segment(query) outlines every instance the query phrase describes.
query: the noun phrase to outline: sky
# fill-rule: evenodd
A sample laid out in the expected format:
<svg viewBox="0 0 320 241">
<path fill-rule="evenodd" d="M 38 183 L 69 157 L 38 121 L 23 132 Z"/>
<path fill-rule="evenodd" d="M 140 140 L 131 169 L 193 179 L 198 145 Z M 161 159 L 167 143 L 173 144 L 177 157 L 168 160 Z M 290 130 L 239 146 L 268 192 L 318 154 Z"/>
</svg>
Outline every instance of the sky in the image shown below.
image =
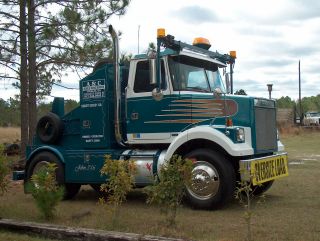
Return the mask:
<svg viewBox="0 0 320 241">
<path fill-rule="evenodd" d="M 319 80 L 320 79 L 320 0 L 225 0 L 221 1 L 213 0 L 132 0 L 126 14 L 121 17 L 114 17 L 109 21 L 115 29 L 122 32 L 120 43 L 121 52 L 136 54 L 139 46 L 140 53 L 146 50 L 150 42 L 156 42 L 156 34 L 157 28 L 165 28 L 167 34 L 173 35 L 176 39 L 190 44 L 195 37 L 204 37 L 210 40 L 212 46 L 209 50 L 227 54 L 231 50 L 237 50 L 237 57 L 234 72 L 234 90 L 244 89 L 248 95 L 268 98 L 267 84 L 273 84 L 272 98 L 279 98 L 284 95 L 296 100 L 299 95 L 299 80 L 298 69 L 299 59 L 301 63 L 301 81 L 302 97 L 320 94 Z M 55 86 L 51 95 L 79 100 L 78 90 L 68 90 Z M 62 85 L 78 88 L 79 77 L 69 77 L 62 78 Z M 12 90 L 7 89 L 6 95 L 10 95 Z"/>
</svg>

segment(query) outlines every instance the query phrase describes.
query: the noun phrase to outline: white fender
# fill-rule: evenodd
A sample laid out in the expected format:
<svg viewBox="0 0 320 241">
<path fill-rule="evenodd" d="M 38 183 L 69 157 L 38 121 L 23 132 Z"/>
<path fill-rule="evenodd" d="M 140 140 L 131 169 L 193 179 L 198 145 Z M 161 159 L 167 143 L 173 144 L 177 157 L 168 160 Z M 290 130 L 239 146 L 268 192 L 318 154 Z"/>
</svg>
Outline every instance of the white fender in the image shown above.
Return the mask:
<svg viewBox="0 0 320 241">
<path fill-rule="evenodd" d="M 209 126 L 198 126 L 187 130 L 179 134 L 173 141 L 170 145 L 166 153 L 164 160 L 169 160 L 178 148 L 185 143 L 191 140 L 198 139 L 203 139 L 214 142 L 222 147 L 226 152 L 232 156 L 240 156 L 251 155 L 255 153 L 252 147 L 251 140 L 251 129 L 247 127 L 244 128 L 245 132 L 245 143 L 233 143 L 230 138 L 223 133 L 208 125 Z"/>
</svg>

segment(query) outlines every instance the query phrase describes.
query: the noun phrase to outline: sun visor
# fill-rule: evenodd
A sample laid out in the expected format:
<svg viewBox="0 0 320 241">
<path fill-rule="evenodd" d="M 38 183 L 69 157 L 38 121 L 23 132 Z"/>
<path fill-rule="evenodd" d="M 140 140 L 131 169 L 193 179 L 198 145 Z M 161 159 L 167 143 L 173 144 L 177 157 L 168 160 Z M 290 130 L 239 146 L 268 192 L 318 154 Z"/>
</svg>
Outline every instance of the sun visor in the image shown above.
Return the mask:
<svg viewBox="0 0 320 241">
<path fill-rule="evenodd" d="M 183 55 L 191 57 L 196 58 L 210 62 L 217 64 L 220 68 L 226 67 L 228 66 L 224 63 L 216 59 L 214 59 L 210 57 L 207 55 L 190 50 L 184 47 L 182 51 L 180 51 L 180 55 Z"/>
</svg>

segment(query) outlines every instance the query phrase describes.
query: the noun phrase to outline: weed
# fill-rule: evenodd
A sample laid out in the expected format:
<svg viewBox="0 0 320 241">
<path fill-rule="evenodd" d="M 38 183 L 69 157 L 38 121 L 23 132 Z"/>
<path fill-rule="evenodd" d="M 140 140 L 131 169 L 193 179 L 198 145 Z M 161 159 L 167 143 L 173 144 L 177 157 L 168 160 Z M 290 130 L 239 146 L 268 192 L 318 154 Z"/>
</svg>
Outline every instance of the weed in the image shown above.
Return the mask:
<svg viewBox="0 0 320 241">
<path fill-rule="evenodd" d="M 56 177 L 55 172 L 56 168 L 56 164 L 52 163 L 48 163 L 47 165 L 42 168 L 36 173 L 31 177 L 31 182 L 26 186 L 31 193 L 35 201 L 38 208 L 43 215 L 45 219 L 52 219 L 54 216 L 56 207 L 63 198 L 64 194 L 64 188 L 58 185 L 56 181 Z"/>
<path fill-rule="evenodd" d="M 101 191 L 107 195 L 107 200 L 103 197 L 99 199 L 100 203 L 105 204 L 103 203 L 112 204 L 112 225 L 113 227 L 118 223 L 120 212 L 119 208 L 123 202 L 126 198 L 127 193 L 133 189 L 134 181 L 134 175 L 136 172 L 136 167 L 134 161 L 116 160 L 112 160 L 110 155 L 107 155 L 105 159 L 105 163 L 100 171 L 101 175 L 107 176 L 106 183 L 101 185 Z"/>
<path fill-rule="evenodd" d="M 178 208 L 181 204 L 182 199 L 185 194 L 185 187 L 189 184 L 191 180 L 192 170 L 193 165 L 191 160 L 185 160 L 180 157 L 176 155 L 171 158 L 170 162 L 166 162 L 160 169 L 160 178 L 156 181 L 154 185 L 146 188 L 146 192 L 148 196 L 147 203 L 154 203 L 160 206 L 160 211 L 165 214 L 167 226 L 176 226 L 176 217 Z"/>
<path fill-rule="evenodd" d="M 3 149 L 4 149 L 2 145 L 0 145 L 0 196 L 1 196 L 7 191 L 8 185 L 8 180 L 7 176 L 9 172 L 9 168 L 5 159 L 5 156 L 3 154 Z"/>
</svg>

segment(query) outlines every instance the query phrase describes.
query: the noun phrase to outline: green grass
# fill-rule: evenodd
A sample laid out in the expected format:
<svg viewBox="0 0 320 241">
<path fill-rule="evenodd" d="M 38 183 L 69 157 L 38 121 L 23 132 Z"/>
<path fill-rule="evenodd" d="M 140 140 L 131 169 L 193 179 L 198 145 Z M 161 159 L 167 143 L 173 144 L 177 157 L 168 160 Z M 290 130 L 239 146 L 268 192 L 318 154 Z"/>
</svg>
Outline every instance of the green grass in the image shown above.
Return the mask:
<svg viewBox="0 0 320 241">
<path fill-rule="evenodd" d="M 305 131 L 307 132 L 302 132 L 297 135 L 284 135 L 281 139 L 281 140 L 285 145 L 287 153 L 288 151 L 289 159 L 292 161 L 296 161 L 296 160 L 300 161 L 305 159 L 310 160 L 319 160 L 320 158 L 320 131 Z"/>
<path fill-rule="evenodd" d="M 254 240 L 264 241 L 293 240 L 313 241 L 319 240 L 320 232 L 320 190 L 319 186 L 320 162 L 320 132 L 315 133 L 304 133 L 297 135 L 283 136 L 282 140 L 289 154 L 289 162 L 293 162 L 289 167 L 289 177 L 278 180 L 266 194 L 263 203 L 259 202 L 259 198 L 253 200 L 252 235 Z M 119 225 L 114 229 L 118 231 L 185 238 L 196 240 L 222 240 L 243 241 L 246 237 L 246 224 L 243 216 L 245 211 L 236 200 L 222 210 L 212 211 L 193 210 L 187 206 L 183 207 L 178 213 L 176 228 L 166 228 L 163 224 L 163 218 L 156 207 L 145 204 L 145 196 L 138 191 L 130 194 L 127 201 L 121 209 Z M 98 204 L 98 197 L 89 186 L 85 186 L 75 200 L 62 202 L 57 209 L 57 218 L 51 222 L 62 225 L 112 230 L 111 214 L 107 208 Z M 44 222 L 37 210 L 31 196 L 23 193 L 22 183 L 10 183 L 10 191 L 0 198 L 0 217 L 29 221 Z M 77 214 L 88 210 L 89 214 L 81 217 Z M 300 161 L 303 160 L 303 164 L 294 164 Z"/>
</svg>

